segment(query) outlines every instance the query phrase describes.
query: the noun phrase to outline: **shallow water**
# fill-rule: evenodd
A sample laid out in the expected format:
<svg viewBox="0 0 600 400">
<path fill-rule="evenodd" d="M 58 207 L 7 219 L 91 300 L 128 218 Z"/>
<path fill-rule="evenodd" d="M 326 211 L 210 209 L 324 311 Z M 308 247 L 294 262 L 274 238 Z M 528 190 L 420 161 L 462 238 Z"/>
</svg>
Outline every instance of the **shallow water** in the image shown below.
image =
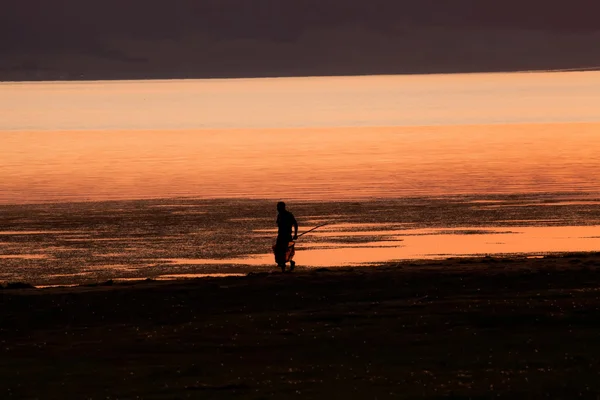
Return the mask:
<svg viewBox="0 0 600 400">
<path fill-rule="evenodd" d="M 274 202 L 267 200 L 216 200 L 168 199 L 159 200 L 0 206 L 0 222 L 6 229 L 0 237 L 0 281 L 25 281 L 40 285 L 87 283 L 111 279 L 170 279 L 175 276 L 188 277 L 210 274 L 234 274 L 275 270 L 270 248 L 276 235 Z M 516 254 L 541 255 L 558 252 L 597 251 L 600 247 L 600 210 L 599 197 L 588 196 L 587 201 L 576 195 L 577 201 L 565 194 L 451 196 L 439 198 L 423 197 L 361 201 L 294 201 L 288 206 L 296 215 L 302 232 L 319 223 L 329 224 L 301 238 L 297 244 L 296 260 L 300 268 L 363 265 L 417 259 Z M 201 209 L 202 213 L 177 213 L 182 209 Z M 499 207 L 487 208 L 487 204 L 503 204 Z"/>
<path fill-rule="evenodd" d="M 304 229 L 325 222 L 331 225 L 303 238 L 298 244 L 297 262 L 306 267 L 352 265 L 408 259 L 510 253 L 543 254 L 556 251 L 597 251 L 600 202 L 600 72 L 540 73 L 175 81 L 24 83 L 0 84 L 0 280 L 51 284 L 192 274 L 229 273 L 270 270 L 275 200 L 287 199 Z"/>
</svg>

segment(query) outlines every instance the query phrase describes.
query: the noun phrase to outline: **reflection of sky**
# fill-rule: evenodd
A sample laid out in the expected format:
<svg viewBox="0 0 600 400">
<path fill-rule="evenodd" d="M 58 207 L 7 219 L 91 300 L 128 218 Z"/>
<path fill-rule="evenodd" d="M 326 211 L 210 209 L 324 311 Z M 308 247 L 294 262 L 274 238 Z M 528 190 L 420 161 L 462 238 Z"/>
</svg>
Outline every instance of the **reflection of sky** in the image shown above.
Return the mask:
<svg viewBox="0 0 600 400">
<path fill-rule="evenodd" d="M 433 259 L 460 256 L 477 256 L 524 253 L 581 252 L 597 251 L 600 247 L 600 226 L 559 226 L 555 227 L 531 227 L 489 228 L 425 229 L 411 229 L 399 231 L 385 231 L 385 235 L 403 241 L 391 241 L 385 240 L 359 244 L 329 244 L 325 246 L 305 245 L 299 244 L 295 258 L 298 265 L 313 267 L 326 267 L 364 264 L 374 264 L 398 260 L 425 259 Z M 218 260 L 192 260 L 186 259 L 168 260 L 175 264 L 224 264 L 273 265 L 273 257 L 270 253 L 246 258 Z M 316 232 L 315 236 L 326 236 L 326 233 Z M 363 235 L 370 235 L 374 232 L 366 231 Z M 471 230 L 474 234 L 463 234 Z"/>
<path fill-rule="evenodd" d="M 0 83 L 0 130 L 105 130 L 134 129 L 267 128 L 365 126 L 392 126 L 517 123 L 572 122 L 600 122 L 600 72 L 565 72 L 561 73 L 463 74 L 451 75 L 339 77 L 204 80 L 31 83 Z"/>
<path fill-rule="evenodd" d="M 600 123 L 364 128 L 313 128 L 299 129 L 168 131 L 5 132 L 0 135 L 0 203 L 113 199 L 166 198 L 189 196 L 205 198 L 241 197 L 279 199 L 337 199 L 423 195 L 432 196 L 467 193 L 595 192 L 600 188 L 600 134 Z M 491 208 L 498 205 L 491 203 L 477 206 Z M 204 212 L 182 208 L 178 212 Z"/>
<path fill-rule="evenodd" d="M 272 271 L 274 263 L 271 247 L 275 237 L 275 202 L 241 200 L 221 201 L 172 200 L 167 203 L 148 201 L 12 206 L 1 206 L 4 230 L 0 231 L 0 281 L 19 281 L 42 284 L 97 282 L 109 279 L 158 277 L 168 275 L 220 273 L 246 273 L 250 271 Z M 315 226 L 314 219 L 329 223 L 298 239 L 296 261 L 302 267 L 336 266 L 404 260 L 492 254 L 597 251 L 600 247 L 600 209 L 597 195 L 542 195 L 523 196 L 453 197 L 446 200 L 419 198 L 385 201 L 347 202 L 288 202 L 300 224 L 300 234 Z M 206 213 L 180 215 L 177 211 L 193 209 L 194 204 Z M 505 209 L 487 209 L 489 204 L 504 205 Z M 520 203 L 544 206 L 512 207 Z"/>
<path fill-rule="evenodd" d="M 582 192 L 597 191 L 600 141 L 600 72 L 571 72 L 567 73 L 535 73 L 214 80 L 173 81 L 0 83 L 0 203 L 150 198 L 189 196 L 208 198 L 239 197 L 263 198 L 330 199 L 478 193 Z"/>
</svg>

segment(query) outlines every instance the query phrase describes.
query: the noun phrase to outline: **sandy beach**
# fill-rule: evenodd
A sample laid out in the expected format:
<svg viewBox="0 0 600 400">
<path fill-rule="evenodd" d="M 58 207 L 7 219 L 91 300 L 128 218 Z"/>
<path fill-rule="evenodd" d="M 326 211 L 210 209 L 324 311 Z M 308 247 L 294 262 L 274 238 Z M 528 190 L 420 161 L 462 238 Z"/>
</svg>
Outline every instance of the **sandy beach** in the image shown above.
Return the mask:
<svg viewBox="0 0 600 400">
<path fill-rule="evenodd" d="M 406 262 L 368 268 L 302 269 L 292 274 L 252 273 L 246 276 L 165 282 L 106 283 L 79 287 L 36 289 L 3 289 L 0 334 L 0 385 L 2 398 L 171 398 L 493 398 L 596 398 L 600 395 L 598 334 L 600 266 L 600 253 L 576 253 L 562 256 L 460 259 Z"/>
</svg>

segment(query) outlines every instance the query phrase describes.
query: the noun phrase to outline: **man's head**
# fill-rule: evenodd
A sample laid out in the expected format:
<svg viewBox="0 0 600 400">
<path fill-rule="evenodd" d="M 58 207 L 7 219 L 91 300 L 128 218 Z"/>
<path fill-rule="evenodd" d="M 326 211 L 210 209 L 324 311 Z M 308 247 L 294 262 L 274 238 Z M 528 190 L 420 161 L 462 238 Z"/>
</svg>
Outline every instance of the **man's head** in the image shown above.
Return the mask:
<svg viewBox="0 0 600 400">
<path fill-rule="evenodd" d="M 286 207 L 285 203 L 282 201 L 281 201 L 277 203 L 277 211 L 280 212 L 285 211 Z"/>
</svg>

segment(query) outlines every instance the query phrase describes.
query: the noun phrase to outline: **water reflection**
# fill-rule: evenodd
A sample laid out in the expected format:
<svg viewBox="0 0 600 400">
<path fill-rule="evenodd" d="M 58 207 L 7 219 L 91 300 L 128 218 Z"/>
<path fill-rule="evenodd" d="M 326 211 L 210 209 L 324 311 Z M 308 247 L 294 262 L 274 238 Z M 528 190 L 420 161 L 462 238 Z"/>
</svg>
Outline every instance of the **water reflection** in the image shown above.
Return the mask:
<svg viewBox="0 0 600 400">
<path fill-rule="evenodd" d="M 281 192 L 288 198 L 311 200 L 330 200 L 452 195 L 469 193 L 490 194 L 497 193 L 592 192 L 600 188 L 599 171 L 600 123 L 582 123 L 577 124 L 448 126 L 371 128 L 310 128 L 294 130 L 242 130 L 58 132 L 8 132 L 0 136 L 0 169 L 3 177 L 0 204 L 7 203 L 177 197 L 216 198 L 279 198 Z M 158 211 L 169 209 L 171 214 L 182 212 L 200 213 L 206 210 L 170 202 L 154 207 Z M 500 205 L 479 203 L 482 208 Z M 273 192 L 273 182 L 277 182 L 277 191 Z"/>
<path fill-rule="evenodd" d="M 134 81 L 0 83 L 0 109 L 6 111 L 0 121 L 0 130 L 59 130 L 80 129 L 97 130 L 118 129 L 159 130 L 213 128 L 233 129 L 242 128 L 278 128 L 362 126 L 397 126 L 598 121 L 598 105 L 600 101 L 600 71 L 559 73 L 518 73 L 319 77 L 263 79 L 233 79 Z"/>
<path fill-rule="evenodd" d="M 362 244 L 346 244 L 334 243 L 297 245 L 297 264 L 312 267 L 330 267 L 380 263 L 399 260 L 424 259 L 436 259 L 450 257 L 457 257 L 529 253 L 546 253 L 580 251 L 585 252 L 598 251 L 600 247 L 600 226 L 558 226 L 556 227 L 513 227 L 505 229 L 473 227 L 434 229 L 418 229 L 375 231 L 379 234 L 402 241 L 401 245 L 396 241 L 375 241 Z M 273 265 L 272 254 L 264 254 L 243 258 L 211 260 L 168 260 L 176 264 L 188 263 L 201 265 L 236 264 L 257 266 L 262 265 Z M 346 236 L 374 234 L 372 232 L 351 232 Z M 327 237 L 328 233 L 316 233 L 315 236 Z"/>
<path fill-rule="evenodd" d="M 48 257 L 47 255 L 43 254 L 3 254 L 5 255 L 0 255 L 0 259 L 19 259 L 30 260 L 43 259 L 47 259 Z"/>
<path fill-rule="evenodd" d="M 166 275 L 219 273 L 242 273 L 274 270 L 271 246 L 276 235 L 272 201 L 254 200 L 168 200 L 8 206 L 0 206 L 0 224 L 4 229 L 0 239 L 0 282 L 22 281 L 38 284 L 89 283 L 124 278 L 130 279 L 151 278 Z M 524 195 L 417 197 L 356 202 L 291 202 L 290 207 L 298 217 L 302 231 L 312 227 L 316 220 L 330 223 L 298 240 L 296 260 L 301 267 L 312 267 L 372 264 L 394 260 L 437 258 L 456 256 L 517 253 L 532 254 L 566 251 L 597 251 L 600 247 L 600 208 L 598 197 L 592 196 L 582 205 L 579 196 L 556 194 Z M 548 206 L 510 207 L 515 204 L 542 204 L 546 202 L 562 202 L 560 213 Z M 505 208 L 484 209 L 479 206 L 492 203 L 503 204 Z M 180 214 L 172 212 L 183 209 L 195 211 L 195 207 L 206 212 Z"/>
</svg>

